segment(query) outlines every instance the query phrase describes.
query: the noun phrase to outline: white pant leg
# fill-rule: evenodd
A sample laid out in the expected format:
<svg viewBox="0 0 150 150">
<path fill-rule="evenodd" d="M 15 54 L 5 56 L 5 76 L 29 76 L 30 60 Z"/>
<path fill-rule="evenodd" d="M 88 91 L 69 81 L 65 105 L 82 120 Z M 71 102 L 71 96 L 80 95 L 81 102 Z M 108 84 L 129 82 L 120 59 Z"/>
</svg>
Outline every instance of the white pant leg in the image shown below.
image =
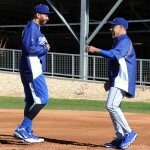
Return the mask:
<svg viewBox="0 0 150 150">
<path fill-rule="evenodd" d="M 121 102 L 124 96 L 125 92 L 123 90 L 113 87 L 111 87 L 109 91 L 108 97 L 106 103 L 106 107 L 108 110 L 113 124 L 116 132 L 116 136 L 119 140 L 120 139 L 125 135 L 123 134 L 127 133 L 131 132 L 131 130 L 123 113 L 121 109 Z"/>
</svg>

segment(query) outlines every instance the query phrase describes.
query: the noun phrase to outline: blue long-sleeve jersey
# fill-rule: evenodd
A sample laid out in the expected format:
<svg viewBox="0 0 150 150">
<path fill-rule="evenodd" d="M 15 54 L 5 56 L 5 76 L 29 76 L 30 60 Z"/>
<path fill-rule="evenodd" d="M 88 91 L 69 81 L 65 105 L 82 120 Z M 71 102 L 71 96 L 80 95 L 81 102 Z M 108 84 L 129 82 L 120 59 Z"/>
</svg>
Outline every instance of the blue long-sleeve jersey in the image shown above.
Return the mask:
<svg viewBox="0 0 150 150">
<path fill-rule="evenodd" d="M 134 97 L 135 93 L 135 89 L 136 71 L 136 57 L 134 49 L 131 41 L 129 37 L 125 34 L 120 36 L 115 39 L 115 43 L 113 47 L 113 48 L 108 51 L 104 50 L 100 50 L 99 56 L 100 55 L 109 59 L 109 78 L 110 86 L 113 86 L 121 89 L 125 91 L 126 91 L 128 97 Z"/>
<path fill-rule="evenodd" d="M 26 25 L 26 26 L 23 31 L 22 36 L 22 55 L 20 61 L 19 69 L 20 69 L 21 78 L 23 82 L 31 82 L 37 77 L 43 73 L 43 72 L 46 68 L 46 54 L 48 50 L 48 47 L 45 45 L 48 43 L 45 37 L 41 32 L 40 30 L 40 26 L 37 24 L 32 20 Z"/>
</svg>

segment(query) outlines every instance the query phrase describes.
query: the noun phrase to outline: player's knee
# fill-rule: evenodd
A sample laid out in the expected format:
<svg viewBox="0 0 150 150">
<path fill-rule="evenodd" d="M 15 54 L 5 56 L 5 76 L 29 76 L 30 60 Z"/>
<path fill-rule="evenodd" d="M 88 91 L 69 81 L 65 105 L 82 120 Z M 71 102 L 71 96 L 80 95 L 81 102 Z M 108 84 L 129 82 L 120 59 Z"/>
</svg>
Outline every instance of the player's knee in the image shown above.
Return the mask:
<svg viewBox="0 0 150 150">
<path fill-rule="evenodd" d="M 49 100 L 48 96 L 47 94 L 47 96 L 43 96 L 34 98 L 34 103 L 37 104 L 42 104 L 46 105 L 48 102 L 48 98 Z"/>
<path fill-rule="evenodd" d="M 108 104 L 106 104 L 105 107 L 108 111 L 112 109 L 112 106 Z"/>
<path fill-rule="evenodd" d="M 49 96 L 45 97 L 41 100 L 41 103 L 46 105 L 47 103 L 48 105 L 48 97 Z"/>
<path fill-rule="evenodd" d="M 107 103 L 106 106 L 105 106 L 108 111 L 110 111 L 114 110 L 114 108 L 113 104 L 111 104 Z"/>
<path fill-rule="evenodd" d="M 119 106 L 117 106 L 113 104 L 108 104 L 110 103 L 106 104 L 106 109 L 110 112 L 114 111 L 119 108 L 117 107 Z"/>
</svg>

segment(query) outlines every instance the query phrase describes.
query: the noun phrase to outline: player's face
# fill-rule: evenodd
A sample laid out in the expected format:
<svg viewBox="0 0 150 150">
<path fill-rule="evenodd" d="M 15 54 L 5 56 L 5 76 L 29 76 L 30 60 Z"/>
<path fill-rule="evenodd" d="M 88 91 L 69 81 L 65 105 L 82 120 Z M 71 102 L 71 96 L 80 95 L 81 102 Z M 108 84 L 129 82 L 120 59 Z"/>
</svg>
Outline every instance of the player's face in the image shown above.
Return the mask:
<svg viewBox="0 0 150 150">
<path fill-rule="evenodd" d="M 49 19 L 48 15 L 46 14 L 39 14 L 39 23 L 41 26 L 45 26 L 45 25 Z"/>
<path fill-rule="evenodd" d="M 114 38 L 120 36 L 121 32 L 123 27 L 120 25 L 112 25 L 110 29 L 110 30 L 112 34 L 113 39 Z"/>
</svg>

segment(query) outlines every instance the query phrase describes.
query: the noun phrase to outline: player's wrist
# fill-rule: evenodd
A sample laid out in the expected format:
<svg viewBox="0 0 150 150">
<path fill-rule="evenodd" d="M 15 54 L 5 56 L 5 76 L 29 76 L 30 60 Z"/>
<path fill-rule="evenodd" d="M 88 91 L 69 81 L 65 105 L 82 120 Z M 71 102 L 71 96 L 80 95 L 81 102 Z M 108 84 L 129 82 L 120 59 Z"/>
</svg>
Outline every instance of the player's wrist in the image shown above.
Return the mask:
<svg viewBox="0 0 150 150">
<path fill-rule="evenodd" d="M 97 54 L 101 53 L 100 52 L 100 49 L 99 48 L 95 48 L 94 52 Z"/>
</svg>

